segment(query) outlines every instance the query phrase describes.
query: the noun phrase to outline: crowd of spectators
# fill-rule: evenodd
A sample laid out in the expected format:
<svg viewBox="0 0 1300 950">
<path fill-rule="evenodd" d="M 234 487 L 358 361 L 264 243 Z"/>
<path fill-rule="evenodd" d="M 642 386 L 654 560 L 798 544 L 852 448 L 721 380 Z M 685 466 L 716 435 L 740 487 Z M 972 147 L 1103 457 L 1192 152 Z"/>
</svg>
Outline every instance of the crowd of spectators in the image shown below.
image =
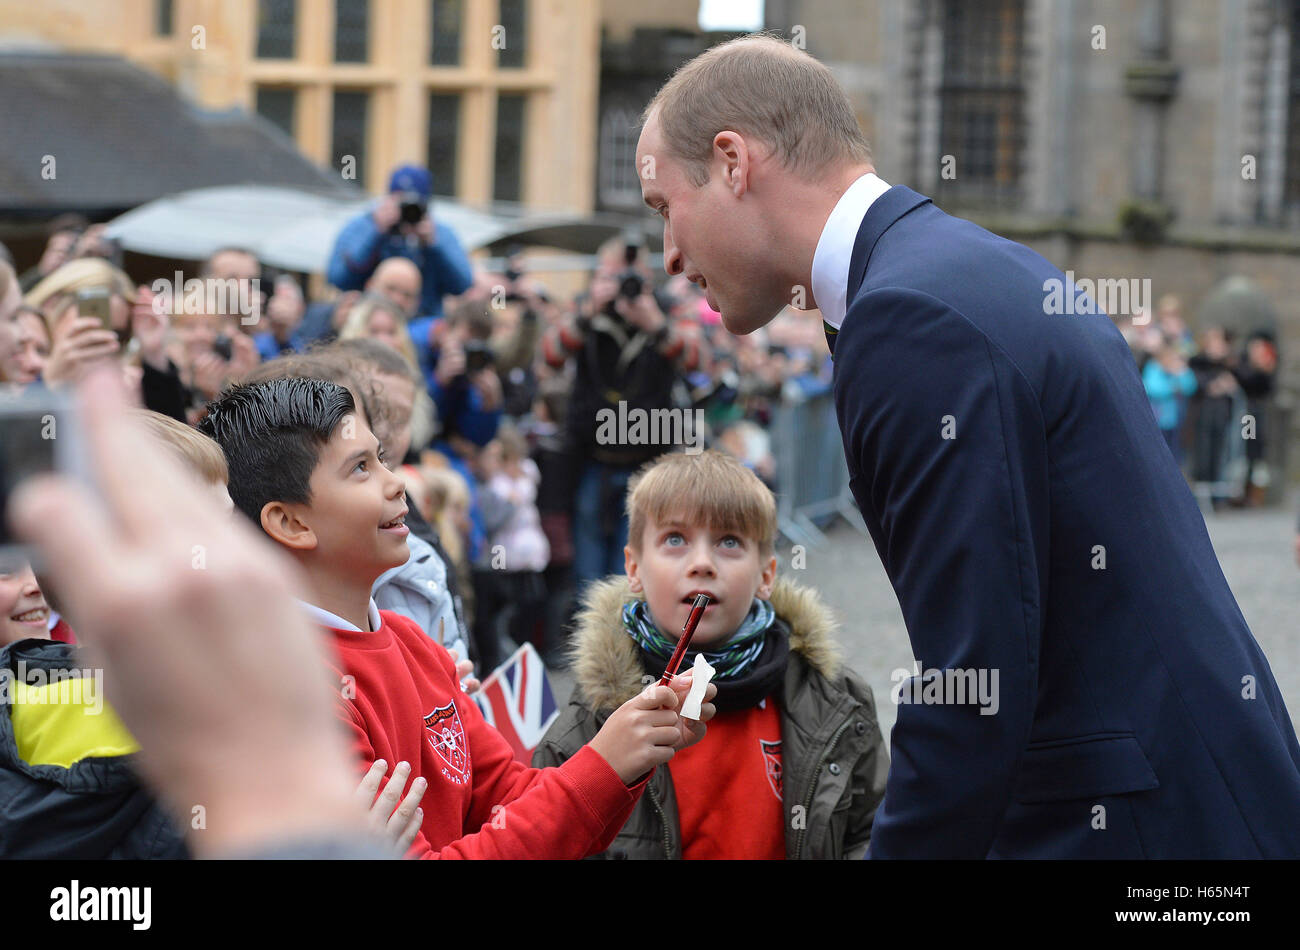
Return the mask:
<svg viewBox="0 0 1300 950">
<path fill-rule="evenodd" d="M 1285 434 L 1270 432 L 1269 404 L 1275 392 L 1278 367 L 1277 341 L 1266 328 L 1253 331 L 1241 338 L 1224 326 L 1206 325 L 1197 336 L 1188 329 L 1179 297 L 1167 294 L 1158 301 L 1154 314 L 1142 311 L 1121 325 L 1136 360 L 1158 424 L 1174 456 L 1190 480 L 1207 495 L 1213 507 L 1261 505 L 1272 477 L 1266 457 L 1270 440 Z"/>
<path fill-rule="evenodd" d="M 529 272 L 523 254 L 512 252 L 501 274 L 474 267 L 452 228 L 431 214 L 432 179 L 424 169 L 407 166 L 393 172 L 388 195 L 342 229 L 324 273 L 332 285 L 313 298 L 309 276 L 278 272 L 244 247 L 218 248 L 162 300 L 146 275 L 128 276 L 119 250 L 99 226 L 71 216 L 55 220 L 40 262 L 20 276 L 0 259 L 0 381 L 9 392 L 67 386 L 95 361 L 115 353 L 140 405 L 193 426 L 208 403 L 233 383 L 276 375 L 302 359 L 349 364 L 356 386 L 384 390 L 371 407 L 390 432 L 389 463 L 400 467 L 411 501 L 457 590 L 455 619 L 480 672 L 490 672 L 516 644 L 532 641 L 550 663 L 558 662 L 579 589 L 589 581 L 622 570 L 628 523 L 622 509 L 627 480 L 644 462 L 674 447 L 660 442 L 602 441 L 596 436 L 601 409 L 676 410 L 704 420 L 703 432 L 685 434 L 735 455 L 771 486 L 779 488 L 769 428 L 776 405 L 828 392 L 830 359 L 816 318 L 792 310 L 748 338 L 727 334 L 697 287 L 681 277 L 659 284 L 639 243 L 620 236 L 601 246 L 586 288 L 566 300 Z M 380 372 L 346 348 L 357 340 L 378 343 L 406 370 Z"/>
</svg>

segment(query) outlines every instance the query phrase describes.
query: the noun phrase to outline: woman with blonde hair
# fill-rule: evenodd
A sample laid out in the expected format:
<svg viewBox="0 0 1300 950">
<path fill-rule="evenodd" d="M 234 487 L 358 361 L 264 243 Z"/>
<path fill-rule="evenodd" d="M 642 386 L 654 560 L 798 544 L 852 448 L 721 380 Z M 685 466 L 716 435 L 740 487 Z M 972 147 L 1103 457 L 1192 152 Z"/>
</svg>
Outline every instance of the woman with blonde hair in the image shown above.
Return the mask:
<svg viewBox="0 0 1300 950">
<path fill-rule="evenodd" d="M 41 378 L 52 388 L 76 381 L 92 363 L 126 354 L 123 370 L 145 407 L 185 422 L 185 409 L 189 399 L 176 367 L 165 353 L 169 319 L 153 307 L 153 296 L 147 287 L 136 288 L 128 276 L 101 258 L 78 258 L 57 268 L 28 292 L 23 302 L 43 314 L 51 337 L 50 351 Z"/>
<path fill-rule="evenodd" d="M 406 316 L 400 307 L 382 295 L 366 292 L 353 306 L 339 335 L 340 340 L 363 338 L 375 339 L 386 344 L 401 354 L 415 371 L 419 371 L 419 362 L 411 339 Z"/>
</svg>

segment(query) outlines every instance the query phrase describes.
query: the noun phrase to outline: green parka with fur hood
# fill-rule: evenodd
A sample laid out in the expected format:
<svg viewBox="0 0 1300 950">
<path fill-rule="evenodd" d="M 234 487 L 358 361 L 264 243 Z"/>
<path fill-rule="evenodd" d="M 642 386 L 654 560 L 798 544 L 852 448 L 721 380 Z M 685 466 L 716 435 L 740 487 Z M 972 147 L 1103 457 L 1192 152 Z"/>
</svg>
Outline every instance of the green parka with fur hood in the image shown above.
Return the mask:
<svg viewBox="0 0 1300 950">
<path fill-rule="evenodd" d="M 861 858 L 867 847 L 876 808 L 884 794 L 889 758 L 878 726 L 872 691 L 856 674 L 842 668 L 831 632 L 835 622 L 815 591 L 779 578 L 770 598 L 778 620 L 788 628 L 790 652 L 783 683 L 778 689 L 781 719 L 786 858 L 791 859 Z M 622 605 L 636 598 L 621 575 L 593 584 L 586 595 L 570 650 L 576 681 L 573 696 L 533 754 L 533 766 L 558 766 L 594 737 L 612 711 L 644 688 L 643 676 L 663 672 L 645 670 L 638 647 L 622 628 Z M 682 858 L 682 845 L 676 798 L 669 767 L 661 764 L 612 847 L 596 857 L 642 859 Z"/>
</svg>

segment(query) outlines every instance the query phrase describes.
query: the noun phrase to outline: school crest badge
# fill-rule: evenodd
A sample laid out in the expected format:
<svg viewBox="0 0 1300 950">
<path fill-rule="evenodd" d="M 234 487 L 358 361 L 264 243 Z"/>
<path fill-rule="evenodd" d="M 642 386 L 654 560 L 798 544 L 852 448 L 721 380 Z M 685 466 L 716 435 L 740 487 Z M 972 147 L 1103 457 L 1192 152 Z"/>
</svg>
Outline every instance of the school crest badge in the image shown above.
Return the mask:
<svg viewBox="0 0 1300 950">
<path fill-rule="evenodd" d="M 424 717 L 428 741 L 442 763 L 441 773 L 451 781 L 459 785 L 466 784 L 470 775 L 470 758 L 463 726 L 453 701 L 437 708 Z"/>
</svg>

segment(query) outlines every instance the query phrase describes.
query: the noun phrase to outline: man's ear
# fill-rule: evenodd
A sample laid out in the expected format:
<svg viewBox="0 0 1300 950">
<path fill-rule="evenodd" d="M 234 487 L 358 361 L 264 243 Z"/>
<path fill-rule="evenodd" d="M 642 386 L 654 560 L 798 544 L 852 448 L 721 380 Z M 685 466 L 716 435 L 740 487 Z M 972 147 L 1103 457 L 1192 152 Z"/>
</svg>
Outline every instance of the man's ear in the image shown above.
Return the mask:
<svg viewBox="0 0 1300 950">
<path fill-rule="evenodd" d="M 299 506 L 282 502 L 273 501 L 265 504 L 261 512 L 260 521 L 263 529 L 271 538 L 290 549 L 305 551 L 315 549 L 318 542 L 314 532 L 300 517 Z"/>
<path fill-rule="evenodd" d="M 761 573 L 760 584 L 756 592 L 756 596 L 760 599 L 766 600 L 770 598 L 771 593 L 774 586 L 777 569 L 777 561 L 774 555 L 769 557 L 768 561 Z"/>
<path fill-rule="evenodd" d="M 639 565 L 636 558 L 636 553 L 630 545 L 624 547 L 625 565 L 625 571 L 628 579 L 630 591 L 637 594 L 642 593 L 643 589 L 642 583 L 639 577 Z"/>
<path fill-rule="evenodd" d="M 715 158 L 722 163 L 723 184 L 738 198 L 744 195 L 748 188 L 751 155 L 746 141 L 739 133 L 727 129 L 717 133 L 713 141 Z"/>
</svg>

